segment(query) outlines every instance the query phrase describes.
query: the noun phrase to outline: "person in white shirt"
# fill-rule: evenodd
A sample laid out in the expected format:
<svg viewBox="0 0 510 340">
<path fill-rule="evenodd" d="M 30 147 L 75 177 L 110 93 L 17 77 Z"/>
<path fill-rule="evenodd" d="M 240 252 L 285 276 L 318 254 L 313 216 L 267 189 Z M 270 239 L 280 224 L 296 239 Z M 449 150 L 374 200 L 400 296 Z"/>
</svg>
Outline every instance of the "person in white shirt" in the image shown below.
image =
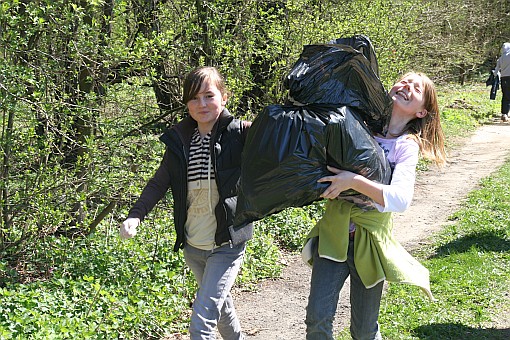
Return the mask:
<svg viewBox="0 0 510 340">
<path fill-rule="evenodd" d="M 502 46 L 501 51 L 501 55 L 498 59 L 494 71 L 494 76 L 500 76 L 500 84 L 502 93 L 501 108 L 501 118 L 504 122 L 508 121 L 508 117 L 510 113 L 510 42 L 505 42 Z"/>
</svg>

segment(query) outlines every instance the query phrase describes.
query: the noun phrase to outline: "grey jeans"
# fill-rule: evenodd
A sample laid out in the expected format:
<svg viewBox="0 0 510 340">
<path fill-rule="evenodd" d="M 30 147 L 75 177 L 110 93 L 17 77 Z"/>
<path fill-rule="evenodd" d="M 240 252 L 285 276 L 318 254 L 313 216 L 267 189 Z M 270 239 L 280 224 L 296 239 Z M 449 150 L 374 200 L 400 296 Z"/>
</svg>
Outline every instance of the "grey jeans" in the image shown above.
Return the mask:
<svg viewBox="0 0 510 340">
<path fill-rule="evenodd" d="M 352 239 L 349 243 L 348 257 L 346 262 L 338 262 L 319 257 L 317 247 L 319 238 L 315 238 L 313 248 L 313 265 L 310 291 L 306 313 L 306 340 L 333 340 L 333 321 L 335 316 L 340 293 L 346 279 L 350 276 L 351 283 L 350 288 L 351 320 L 350 332 L 353 339 L 358 340 L 377 340 L 382 339 L 379 330 L 378 318 L 383 286 L 383 281 L 369 289 L 364 286 L 356 270 L 354 263 L 354 244 Z"/>
<path fill-rule="evenodd" d="M 226 245 L 210 250 L 201 250 L 188 245 L 184 246 L 184 259 L 194 275 L 199 287 L 194 301 L 190 325 L 190 332 L 191 340 L 211 340 L 216 338 L 216 326 L 224 340 L 234 340 L 243 339 L 240 323 L 237 317 L 230 291 L 238 274 L 245 253 L 246 243 L 235 246 Z"/>
</svg>

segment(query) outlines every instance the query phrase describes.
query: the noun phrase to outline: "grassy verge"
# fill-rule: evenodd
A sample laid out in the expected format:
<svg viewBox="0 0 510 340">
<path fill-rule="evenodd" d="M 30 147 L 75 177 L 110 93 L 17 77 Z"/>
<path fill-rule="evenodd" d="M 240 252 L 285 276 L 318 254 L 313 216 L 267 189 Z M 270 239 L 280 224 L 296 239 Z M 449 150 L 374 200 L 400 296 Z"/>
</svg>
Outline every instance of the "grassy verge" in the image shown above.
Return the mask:
<svg viewBox="0 0 510 340">
<path fill-rule="evenodd" d="M 413 297 L 417 293 L 416 289 L 392 284 L 382 303 L 380 320 L 383 327 L 383 335 L 388 339 L 509 339 L 510 329 L 505 325 L 506 329 L 497 328 L 499 318 L 510 311 L 510 301 L 508 296 L 510 279 L 510 161 L 508 161 L 497 174 L 482 181 L 481 189 L 472 192 L 463 208 L 451 217 L 451 223 L 440 233 L 435 236 L 435 243 L 431 246 L 421 250 L 416 255 L 422 259 L 422 263 L 430 270 L 432 287 L 438 301 L 432 304 L 422 297 Z"/>
<path fill-rule="evenodd" d="M 456 85 L 445 85 L 438 88 L 439 101 L 442 118 L 442 124 L 446 137 L 446 144 L 448 148 L 457 147 L 459 139 L 468 135 L 481 123 L 490 122 L 494 117 L 499 117 L 500 107 L 500 98 L 497 100 L 489 100 L 489 91 L 485 88 L 484 84 L 478 83 L 464 86 Z"/>
</svg>

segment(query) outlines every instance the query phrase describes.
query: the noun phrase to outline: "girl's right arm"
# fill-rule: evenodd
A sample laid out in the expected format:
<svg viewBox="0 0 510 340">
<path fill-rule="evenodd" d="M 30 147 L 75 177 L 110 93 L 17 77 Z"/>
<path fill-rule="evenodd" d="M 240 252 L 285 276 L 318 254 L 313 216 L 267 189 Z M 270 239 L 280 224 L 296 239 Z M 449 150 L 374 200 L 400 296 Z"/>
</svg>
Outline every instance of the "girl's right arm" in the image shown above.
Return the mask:
<svg viewBox="0 0 510 340">
<path fill-rule="evenodd" d="M 352 189 L 371 198 L 375 203 L 375 207 L 382 212 L 404 212 L 410 205 L 413 197 L 416 172 L 416 167 L 419 155 L 419 146 L 414 140 L 407 138 L 400 138 L 395 145 L 394 158 L 389 160 L 395 163 L 390 184 L 386 185 L 373 181 L 361 175 L 348 171 L 338 169 L 328 166 L 328 170 L 334 173 L 334 175 L 321 178 L 317 182 L 331 182 L 330 186 L 325 190 L 321 196 L 322 198 L 333 199 L 337 197 L 341 192 Z"/>
<path fill-rule="evenodd" d="M 376 208 L 382 212 L 403 212 L 410 206 L 414 193 L 414 187 L 416 176 L 416 168 L 419 157 L 419 146 L 413 139 L 403 137 L 396 142 L 394 158 L 389 161 L 395 163 L 391 181 L 389 185 L 383 185 L 383 198 L 384 204 L 376 203 Z"/>
<path fill-rule="evenodd" d="M 129 238 L 135 236 L 137 232 L 136 228 L 137 228 L 145 217 L 164 196 L 170 186 L 169 166 L 170 166 L 168 149 L 167 149 L 160 164 L 160 165 L 155 174 L 148 182 L 142 192 L 142 193 L 129 212 L 128 217 L 121 225 L 120 230 L 120 234 L 121 238 Z"/>
<path fill-rule="evenodd" d="M 367 196 L 380 205 L 384 205 L 383 194 L 383 185 L 373 181 L 361 175 L 349 171 L 343 170 L 328 166 L 328 170 L 334 173 L 335 175 L 323 177 L 317 181 L 320 182 L 331 182 L 330 186 L 321 194 L 321 197 L 327 199 L 334 199 L 342 192 L 351 189 L 355 190 L 358 192 Z"/>
</svg>

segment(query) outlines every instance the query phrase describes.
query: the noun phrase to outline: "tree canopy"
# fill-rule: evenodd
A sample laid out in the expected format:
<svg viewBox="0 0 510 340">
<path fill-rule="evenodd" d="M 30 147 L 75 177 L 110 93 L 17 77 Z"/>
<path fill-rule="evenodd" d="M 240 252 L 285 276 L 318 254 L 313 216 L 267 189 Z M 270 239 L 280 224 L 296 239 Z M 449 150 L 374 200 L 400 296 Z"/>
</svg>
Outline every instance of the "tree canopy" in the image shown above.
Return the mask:
<svg viewBox="0 0 510 340">
<path fill-rule="evenodd" d="M 323 43 L 339 37 L 363 34 L 371 39 L 376 49 L 383 83 L 389 85 L 400 74 L 411 69 L 427 72 L 435 81 L 463 81 L 485 73 L 493 66 L 502 43 L 510 40 L 510 4 L 504 0 L 435 1 L 343 0 L 318 1 L 314 0 L 274 1 L 240 0 L 188 1 L 152 0 L 14 0 L 0 3 L 0 97 L 2 120 L 0 176 L 0 254 L 13 254 L 22 251 L 32 241 L 50 234 L 89 234 L 115 206 L 126 207 L 138 189 L 132 184 L 149 173 L 155 162 L 148 162 L 161 148 L 153 137 L 186 114 L 181 99 L 181 87 L 184 74 L 198 65 L 216 65 L 226 77 L 231 94 L 229 108 L 234 114 L 251 119 L 266 105 L 283 101 L 286 95 L 281 82 L 305 44 Z"/>
</svg>

